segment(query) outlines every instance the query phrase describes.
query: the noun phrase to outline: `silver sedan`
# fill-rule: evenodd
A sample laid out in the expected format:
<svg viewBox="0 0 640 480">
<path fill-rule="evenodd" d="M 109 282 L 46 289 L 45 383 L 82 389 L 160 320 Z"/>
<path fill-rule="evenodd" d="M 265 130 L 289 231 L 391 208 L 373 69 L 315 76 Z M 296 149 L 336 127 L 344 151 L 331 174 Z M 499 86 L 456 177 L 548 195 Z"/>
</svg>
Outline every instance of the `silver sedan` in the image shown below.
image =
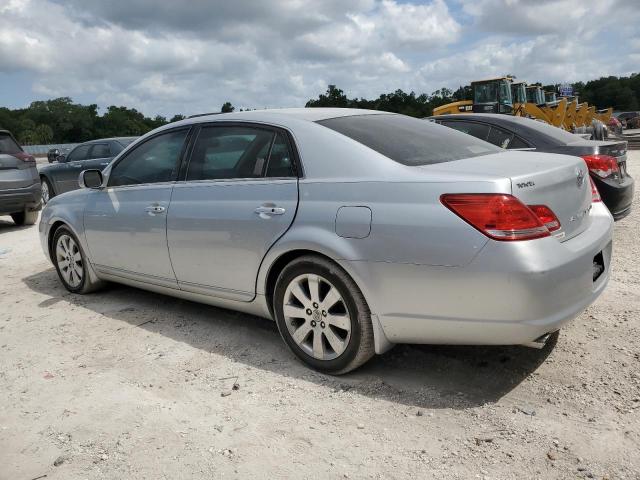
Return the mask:
<svg viewBox="0 0 640 480">
<path fill-rule="evenodd" d="M 547 336 L 584 310 L 605 289 L 609 276 L 613 221 L 590 181 L 585 161 L 576 157 L 528 152 L 507 152 L 473 137 L 430 122 L 384 112 L 342 109 L 294 109 L 257 111 L 195 117 L 154 130 L 127 147 L 103 172 L 88 169 L 80 174 L 81 189 L 54 197 L 43 211 L 39 228 L 44 251 L 54 264 L 65 287 L 73 293 L 88 293 L 111 281 L 274 319 L 285 342 L 300 359 L 319 370 L 335 374 L 346 373 L 397 343 L 500 344 L 542 344 Z"/>
</svg>

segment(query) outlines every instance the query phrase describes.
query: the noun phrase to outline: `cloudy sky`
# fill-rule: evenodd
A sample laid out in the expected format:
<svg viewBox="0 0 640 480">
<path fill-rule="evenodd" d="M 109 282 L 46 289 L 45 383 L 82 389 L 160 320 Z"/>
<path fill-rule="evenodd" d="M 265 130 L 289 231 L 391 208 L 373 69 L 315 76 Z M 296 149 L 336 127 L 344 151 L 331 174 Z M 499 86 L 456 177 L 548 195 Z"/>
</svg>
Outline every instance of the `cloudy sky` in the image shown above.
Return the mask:
<svg viewBox="0 0 640 480">
<path fill-rule="evenodd" d="M 113 104 L 134 107 L 148 115 L 218 111 L 222 102 L 231 101 L 235 106 L 254 108 L 300 106 L 326 89 L 327 84 L 336 84 L 350 96 L 372 97 L 399 88 L 429 93 L 443 86 L 454 89 L 474 79 L 510 73 L 529 81 L 558 82 L 590 79 L 605 75 L 625 75 L 640 71 L 640 4 L 635 0 L 235 0 L 0 0 L 0 106 L 24 107 L 34 100 L 68 95 L 80 103 L 96 103 L 102 108 Z"/>
</svg>

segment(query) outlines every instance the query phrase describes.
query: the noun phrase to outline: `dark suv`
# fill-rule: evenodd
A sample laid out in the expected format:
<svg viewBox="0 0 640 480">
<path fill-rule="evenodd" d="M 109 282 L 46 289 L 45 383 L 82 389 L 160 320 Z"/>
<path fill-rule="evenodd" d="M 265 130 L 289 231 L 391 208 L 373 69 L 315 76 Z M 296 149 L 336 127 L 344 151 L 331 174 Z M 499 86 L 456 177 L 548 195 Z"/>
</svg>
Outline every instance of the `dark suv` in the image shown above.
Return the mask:
<svg viewBox="0 0 640 480">
<path fill-rule="evenodd" d="M 17 225 L 32 225 L 37 221 L 38 212 L 41 208 L 41 192 L 40 181 L 36 166 L 36 162 L 34 157 L 24 152 L 11 133 L 5 130 L 0 130 L 0 215 L 10 215 Z"/>
</svg>

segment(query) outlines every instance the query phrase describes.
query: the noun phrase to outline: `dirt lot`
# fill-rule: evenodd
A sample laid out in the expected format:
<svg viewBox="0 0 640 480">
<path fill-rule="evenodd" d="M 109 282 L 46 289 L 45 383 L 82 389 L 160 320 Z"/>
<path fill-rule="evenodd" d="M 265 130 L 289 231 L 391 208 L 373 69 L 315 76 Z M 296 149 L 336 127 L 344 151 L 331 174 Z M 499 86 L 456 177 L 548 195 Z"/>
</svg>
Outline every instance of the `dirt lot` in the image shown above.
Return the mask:
<svg viewBox="0 0 640 480">
<path fill-rule="evenodd" d="M 69 295 L 39 248 L 36 227 L 16 228 L 7 217 L 0 218 L 0 479 L 191 478 L 575 478 L 640 479 L 640 241 L 640 207 L 637 190 L 634 214 L 616 224 L 611 283 L 600 299 L 561 333 L 556 345 L 539 351 L 521 347 L 502 348 L 399 346 L 350 375 L 335 378 L 315 373 L 298 363 L 280 339 L 274 323 L 253 317 L 119 286 L 88 296 Z M 632 153 L 629 171 L 640 179 L 640 152 Z"/>
</svg>

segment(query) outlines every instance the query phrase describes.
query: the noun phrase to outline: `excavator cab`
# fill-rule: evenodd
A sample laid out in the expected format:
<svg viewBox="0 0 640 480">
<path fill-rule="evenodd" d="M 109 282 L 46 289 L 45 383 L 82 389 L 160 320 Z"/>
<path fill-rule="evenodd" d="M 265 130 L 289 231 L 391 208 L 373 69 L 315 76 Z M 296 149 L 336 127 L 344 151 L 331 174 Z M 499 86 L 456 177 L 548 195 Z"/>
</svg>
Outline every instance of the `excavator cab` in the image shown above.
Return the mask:
<svg viewBox="0 0 640 480">
<path fill-rule="evenodd" d="M 511 83 L 511 89 L 512 99 L 515 104 L 523 104 L 527 102 L 527 98 L 526 83 L 522 81 L 518 82 Z"/>
<path fill-rule="evenodd" d="M 471 85 L 473 93 L 473 104 L 472 111 L 479 113 L 498 113 L 511 114 L 513 111 L 513 104 L 510 81 L 509 77 L 502 77 L 491 79 L 472 82 Z"/>
<path fill-rule="evenodd" d="M 545 102 L 548 103 L 553 103 L 557 102 L 557 97 L 555 92 L 552 92 L 544 91 Z"/>
<path fill-rule="evenodd" d="M 527 97 L 527 102 L 532 103 L 536 105 L 544 105 L 545 103 L 544 93 L 542 90 L 541 86 L 537 85 L 530 85 L 526 87 Z"/>
</svg>

